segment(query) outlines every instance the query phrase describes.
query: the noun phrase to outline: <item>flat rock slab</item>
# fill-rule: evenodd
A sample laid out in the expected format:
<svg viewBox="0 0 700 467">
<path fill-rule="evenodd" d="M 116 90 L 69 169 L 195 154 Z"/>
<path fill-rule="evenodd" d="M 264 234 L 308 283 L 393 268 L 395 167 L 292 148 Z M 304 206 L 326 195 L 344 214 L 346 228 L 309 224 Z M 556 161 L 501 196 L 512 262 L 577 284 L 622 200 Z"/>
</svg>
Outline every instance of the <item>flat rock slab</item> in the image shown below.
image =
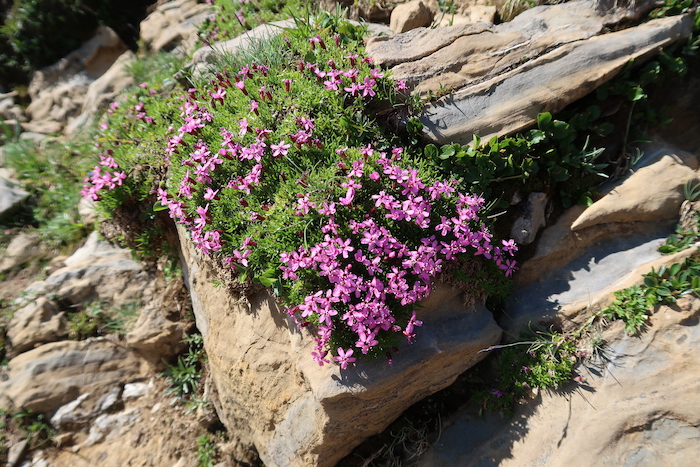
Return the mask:
<svg viewBox="0 0 700 467">
<path fill-rule="evenodd" d="M 605 28 L 623 19 L 629 19 L 639 14 L 638 10 L 621 11 L 601 8 L 599 2 L 588 0 L 536 8 L 527 11 L 509 23 L 493 26 L 480 23 L 429 30 L 421 28 L 386 38 L 375 38 L 368 44 L 367 51 L 379 64 L 392 67 L 394 78 L 404 80 L 419 93 L 453 91 L 448 95 L 428 105 L 420 117 L 426 137 L 438 143 L 454 142 L 467 144 L 475 133 L 484 138 L 516 132 L 533 124 L 538 114 L 544 112 L 556 112 L 589 93 L 614 76 L 632 59 L 641 60 L 675 41 L 688 36 L 692 30 L 692 20 L 688 16 L 659 19 L 625 30 L 604 34 Z"/>
<path fill-rule="evenodd" d="M 146 362 L 138 358 L 124 346 L 101 337 L 84 341 L 65 341 L 46 344 L 21 354 L 10 361 L 0 378 L 0 407 L 9 410 L 26 409 L 41 413 L 50 412 L 75 399 L 82 394 L 113 385 L 140 379 L 148 374 L 149 368 Z"/>
<path fill-rule="evenodd" d="M 446 421 L 440 441 L 422 457 L 418 465 L 422 467 L 441 465 L 477 466 L 544 466 L 608 465 L 612 466 L 695 465 L 700 454 L 700 371 L 700 300 L 694 299 L 681 301 L 676 308 L 661 307 L 651 318 L 649 330 L 637 337 L 627 336 L 620 321 L 602 336 L 611 344 L 603 349 L 605 358 L 589 362 L 589 367 L 578 370 L 587 379 L 583 384 L 566 388 L 562 391 L 542 393 L 539 401 L 519 408 L 510 420 L 492 416 L 480 421 L 473 413 L 466 411 Z M 475 434 L 478 442 L 469 441 Z"/>
<path fill-rule="evenodd" d="M 82 247 L 65 260 L 65 266 L 55 271 L 42 281 L 35 282 L 25 290 L 25 298 L 18 301 L 18 305 L 24 306 L 31 301 L 32 297 L 49 294 L 53 294 L 73 304 L 85 304 L 92 301 L 103 300 L 117 305 L 139 299 L 146 301 L 150 298 L 148 285 L 152 279 L 139 263 L 132 258 L 132 251 L 116 247 L 103 240 L 99 240 L 97 232 L 93 232 Z"/>
<path fill-rule="evenodd" d="M 310 357 L 315 343 L 309 328 L 299 330 L 269 294 L 257 294 L 246 301 L 235 299 L 227 290 L 214 285 L 215 274 L 208 261 L 197 254 L 181 230 L 180 234 L 183 256 L 183 268 L 191 295 L 197 326 L 202 333 L 210 369 L 219 397 L 217 411 L 222 422 L 246 444 L 254 444 L 266 466 L 332 466 L 366 438 L 383 430 L 413 403 L 448 386 L 463 372 L 485 356 L 480 350 L 499 342 L 502 332 L 487 309 L 482 306 L 470 309 L 463 307 L 460 295 L 445 287 L 433 293 L 419 314 L 423 324 L 413 345 L 402 345 L 391 366 L 384 360 L 358 363 L 344 370 L 334 364 L 319 367 Z"/>
<path fill-rule="evenodd" d="M 517 288 L 506 302 L 504 316 L 499 320 L 504 329 L 527 329 L 531 325 L 558 323 L 564 317 L 570 318 L 578 312 L 623 288 L 629 279 L 638 278 L 641 283 L 641 271 L 646 272 L 650 269 L 649 263 L 664 258 L 657 250 L 673 230 L 660 224 L 660 226 L 649 226 L 649 230 L 615 238 L 610 238 L 603 242 L 593 244 L 581 253 L 579 257 L 563 267 L 548 271 L 542 269 L 538 280 L 522 288 Z"/>
</svg>

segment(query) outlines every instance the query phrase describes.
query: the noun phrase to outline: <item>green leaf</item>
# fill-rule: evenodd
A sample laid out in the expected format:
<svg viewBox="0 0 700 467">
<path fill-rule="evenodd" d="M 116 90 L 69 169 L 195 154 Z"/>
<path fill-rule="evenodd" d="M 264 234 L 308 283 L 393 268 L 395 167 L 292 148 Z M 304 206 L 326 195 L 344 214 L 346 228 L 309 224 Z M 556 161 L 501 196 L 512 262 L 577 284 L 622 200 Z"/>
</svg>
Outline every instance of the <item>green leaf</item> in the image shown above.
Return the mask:
<svg viewBox="0 0 700 467">
<path fill-rule="evenodd" d="M 427 158 L 434 159 L 438 157 L 438 148 L 433 144 L 427 144 L 424 150 L 424 154 Z"/>
<path fill-rule="evenodd" d="M 152 209 L 154 212 L 158 212 L 163 211 L 168 209 L 168 206 L 166 205 L 162 205 L 159 201 L 154 204 Z"/>
<path fill-rule="evenodd" d="M 551 123 L 552 119 L 552 115 L 548 112 L 543 112 L 545 113 L 540 113 L 537 118 L 537 123 L 538 127 L 542 130 Z"/>
<path fill-rule="evenodd" d="M 633 101 L 638 101 L 642 99 L 647 97 L 647 96 L 642 88 L 638 86 L 632 88 L 628 91 L 627 96 L 628 100 Z"/>
<path fill-rule="evenodd" d="M 681 268 L 681 264 L 679 263 L 675 263 L 669 268 L 669 272 L 670 276 L 675 276 L 680 272 Z"/>
<path fill-rule="evenodd" d="M 656 289 L 655 290 L 656 294 L 663 297 L 666 297 L 671 295 L 671 290 L 665 287 L 660 287 Z"/>
<path fill-rule="evenodd" d="M 569 175 L 568 170 L 558 165 L 554 165 L 548 169 L 548 172 L 552 178 L 556 181 L 560 182 L 569 179 Z"/>
<path fill-rule="evenodd" d="M 540 130 L 531 130 L 529 133 L 529 142 L 532 144 L 537 144 L 547 139 L 546 133 L 544 131 Z"/>
<path fill-rule="evenodd" d="M 446 145 L 441 148 L 441 151 L 439 157 L 440 159 L 444 160 L 454 156 L 456 152 L 455 146 L 451 145 Z"/>
<path fill-rule="evenodd" d="M 656 278 L 647 276 L 647 277 L 644 278 L 644 284 L 646 287 L 653 288 L 658 286 L 658 281 Z"/>
</svg>

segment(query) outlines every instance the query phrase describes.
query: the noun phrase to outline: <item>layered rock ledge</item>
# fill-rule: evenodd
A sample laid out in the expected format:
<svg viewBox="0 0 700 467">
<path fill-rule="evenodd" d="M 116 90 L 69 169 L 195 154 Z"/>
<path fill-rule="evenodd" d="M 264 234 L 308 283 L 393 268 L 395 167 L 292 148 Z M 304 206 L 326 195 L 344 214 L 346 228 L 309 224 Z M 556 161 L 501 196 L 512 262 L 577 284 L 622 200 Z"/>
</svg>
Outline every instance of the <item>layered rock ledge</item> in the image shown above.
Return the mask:
<svg viewBox="0 0 700 467">
<path fill-rule="evenodd" d="M 647 2 L 625 9 L 613 8 L 604 1 L 583 0 L 530 9 L 509 22 L 498 25 L 477 23 L 434 29 L 419 28 L 395 36 L 374 38 L 368 43 L 367 52 L 380 65 L 391 68 L 395 78 L 405 80 L 410 87 L 423 94 L 446 95 L 428 105 L 420 117 L 426 137 L 441 144 L 456 142 L 463 144 L 471 142 L 473 133 L 489 140 L 492 136 L 514 133 L 534 124 L 539 113 L 560 111 L 566 106 L 583 97 L 616 75 L 631 60 L 641 61 L 676 41 L 689 36 L 692 31 L 692 17 L 679 16 L 653 20 L 638 26 L 613 32 L 606 32 L 633 20 L 649 9 Z"/>
<path fill-rule="evenodd" d="M 424 324 L 416 344 L 403 346 L 391 365 L 385 361 L 362 361 L 344 371 L 336 365 L 318 366 L 310 357 L 315 343 L 309 329 L 299 330 L 291 318 L 286 315 L 272 296 L 262 293 L 245 299 L 234 296 L 225 289 L 214 285 L 216 275 L 208 259 L 195 251 L 184 231 L 180 230 L 183 269 L 190 292 L 197 325 L 203 336 L 212 378 L 218 391 L 217 412 L 228 430 L 241 436 L 241 442 L 255 445 L 266 466 L 332 466 L 367 437 L 382 431 L 406 409 L 419 400 L 450 385 L 456 377 L 487 355 L 479 351 L 499 342 L 502 332 L 487 309 L 481 305 L 470 309 L 463 307 L 461 295 L 447 287 L 439 287 L 423 305 L 420 317 Z"/>
</svg>

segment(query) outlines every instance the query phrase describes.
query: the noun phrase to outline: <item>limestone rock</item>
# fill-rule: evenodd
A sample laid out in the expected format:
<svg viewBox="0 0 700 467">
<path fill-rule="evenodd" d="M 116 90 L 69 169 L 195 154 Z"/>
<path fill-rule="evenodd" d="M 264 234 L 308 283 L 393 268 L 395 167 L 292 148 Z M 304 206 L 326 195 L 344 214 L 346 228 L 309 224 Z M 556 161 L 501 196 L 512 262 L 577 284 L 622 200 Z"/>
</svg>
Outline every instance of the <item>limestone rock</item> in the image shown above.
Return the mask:
<svg viewBox="0 0 700 467">
<path fill-rule="evenodd" d="M 141 311 L 133 330 L 127 334 L 127 344 L 131 347 L 140 351 L 143 357 L 154 363 L 158 363 L 168 360 L 182 350 L 184 346 L 182 340 L 184 334 L 185 322 L 168 320 L 163 312 L 157 306 L 148 306 Z"/>
<path fill-rule="evenodd" d="M 445 428 L 438 444 L 421 458 L 418 466 L 449 465 L 497 465 L 504 466 L 543 465 L 695 465 L 700 454 L 700 386 L 697 375 L 700 370 L 700 301 L 694 298 L 680 301 L 675 308 L 661 307 L 651 316 L 647 331 L 638 336 L 631 337 L 625 334 L 622 323 L 617 323 L 601 337 L 609 343 L 599 351 L 602 358 L 595 359 L 578 370 L 585 379 L 583 384 L 541 394 L 538 403 L 519 407 L 512 418 L 480 420 L 466 412 L 444 422 Z"/>
<path fill-rule="evenodd" d="M 638 162 L 637 166 L 642 167 L 658 161 L 665 156 L 671 156 L 680 160 L 685 165 L 694 170 L 700 169 L 700 161 L 697 155 L 682 149 L 656 136 L 651 142 L 641 144 L 640 149 L 643 154 L 642 158 Z"/>
<path fill-rule="evenodd" d="M 334 13 L 339 6 L 348 9 L 348 16 L 354 20 L 363 20 L 371 24 L 384 23 L 388 23 L 393 9 L 396 5 L 406 0 L 398 0 L 394 1 L 384 0 L 320 0 L 319 5 L 321 8 L 329 12 Z"/>
<path fill-rule="evenodd" d="M 88 126 L 98 114 L 99 111 L 107 107 L 109 103 L 113 102 L 116 96 L 128 87 L 134 85 L 134 79 L 127 69 L 136 57 L 132 51 L 127 51 L 119 57 L 105 73 L 89 85 L 85 94 L 80 115 L 70 122 L 66 129 L 66 134 L 73 134 L 77 132 L 82 128 Z"/>
<path fill-rule="evenodd" d="M 41 239 L 37 233 L 23 231 L 14 237 L 0 257 L 0 273 L 3 273 L 29 262 L 42 257 L 46 253 L 44 249 L 41 245 Z"/>
<path fill-rule="evenodd" d="M 673 42 L 688 36 L 692 22 L 689 17 L 674 17 L 656 20 L 638 26 L 608 34 L 601 33 L 616 22 L 636 16 L 642 6 L 625 10 L 602 7 L 603 1 L 581 0 L 527 10 L 509 23 L 492 26 L 480 23 L 429 30 L 417 29 L 387 38 L 376 38 L 369 42 L 367 50 L 377 63 L 391 68 L 395 79 L 403 79 L 419 93 L 440 92 L 444 89 L 455 91 L 426 107 L 421 117 L 426 137 L 440 143 L 455 142 L 467 144 L 475 133 L 484 138 L 516 132 L 533 124 L 537 115 L 545 111 L 556 112 L 590 92 L 615 75 L 630 59 L 641 60 Z"/>
<path fill-rule="evenodd" d="M 16 104 L 14 98 L 18 96 L 18 92 L 15 90 L 0 95 L 0 121 L 4 121 L 11 129 L 16 122 L 23 122 L 27 120 L 23 110 Z"/>
<path fill-rule="evenodd" d="M 88 238 L 87 242 L 71 256 L 65 260 L 65 265 L 52 273 L 43 281 L 36 282 L 26 289 L 26 295 L 30 297 L 45 294 L 55 294 L 71 304 L 84 304 L 90 301 L 103 300 L 117 305 L 140 298 L 144 300 L 150 299 L 148 292 L 149 277 L 138 262 L 134 261 L 129 250 L 118 248 L 98 239 L 98 232 L 93 232 Z M 20 305 L 28 303 L 19 301 Z"/>
<path fill-rule="evenodd" d="M 638 170 L 598 201 L 584 211 L 578 219 L 571 225 L 571 230 L 580 230 L 593 226 L 607 223 L 620 222 L 661 221 L 678 218 L 679 209 L 684 199 L 683 188 L 687 182 L 698 183 L 698 175 L 677 158 L 667 155 L 657 162 Z"/>
<path fill-rule="evenodd" d="M 129 383 L 124 385 L 124 389 L 122 395 L 123 399 L 137 398 L 141 397 L 147 393 L 152 389 L 154 385 L 152 380 L 148 383 L 139 382 L 135 383 Z"/>
<path fill-rule="evenodd" d="M 462 25 L 479 22 L 481 23 L 492 24 L 494 23 L 497 10 L 495 6 L 491 5 L 481 5 L 477 4 L 459 8 L 457 13 L 453 14 L 447 14 L 442 12 L 437 6 L 437 2 L 433 2 L 435 7 L 431 8 L 434 12 L 438 27 L 445 27 Z"/>
<path fill-rule="evenodd" d="M 27 109 L 31 121 L 23 125 L 25 129 L 40 133 L 51 133 L 60 132 L 69 120 L 79 114 L 89 85 L 107 71 L 117 59 L 121 55 L 126 51 L 127 47 L 114 31 L 105 26 L 99 26 L 95 36 L 55 64 L 35 73 L 29 86 L 29 94 L 32 100 Z"/>
<path fill-rule="evenodd" d="M 433 20 L 433 12 L 424 4 L 422 0 L 413 0 L 397 6 L 391 14 L 390 29 L 396 33 L 402 33 L 420 27 L 429 26 Z"/>
<path fill-rule="evenodd" d="M 13 357 L 40 344 L 57 341 L 67 335 L 67 323 L 65 315 L 56 304 L 42 297 L 15 312 L 7 327 L 7 337 L 9 342 L 8 351 L 8 356 Z"/>
<path fill-rule="evenodd" d="M 29 197 L 29 193 L 19 187 L 16 182 L 14 182 L 4 177 L 0 177 L 0 220 L 13 214 L 21 205 L 21 203 Z"/>
<path fill-rule="evenodd" d="M 118 438 L 128 427 L 136 422 L 140 418 L 137 409 L 131 408 L 115 414 L 106 414 L 100 415 L 90 427 L 89 437 L 80 446 L 92 446 L 104 440 L 108 440 Z"/>
<path fill-rule="evenodd" d="M 87 418 L 84 413 L 80 413 L 79 408 L 84 401 L 90 397 L 90 393 L 84 393 L 75 400 L 68 403 L 60 407 L 51 418 L 50 422 L 53 427 L 60 430 L 68 426 L 73 425 Z"/>
<path fill-rule="evenodd" d="M 19 465 L 26 453 L 28 449 L 29 443 L 29 439 L 24 439 L 19 442 L 9 447 L 7 455 L 7 467 L 15 467 Z"/>
<path fill-rule="evenodd" d="M 490 312 L 481 306 L 466 310 L 458 293 L 446 288 L 434 293 L 425 305 L 420 316 L 424 323 L 416 343 L 403 347 L 391 366 L 385 361 L 363 362 L 342 372 L 337 365 L 317 366 L 309 357 L 315 343 L 308 329 L 299 330 L 268 294 L 261 294 L 238 301 L 225 290 L 213 286 L 214 272 L 180 232 L 185 277 L 189 288 L 198 329 L 202 332 L 211 374 L 219 395 L 217 409 L 220 418 L 230 431 L 240 435 L 243 444 L 255 444 L 264 463 L 269 466 L 333 465 L 365 438 L 381 431 L 413 403 L 451 384 L 456 377 L 483 357 L 479 351 L 499 341 L 501 333 Z"/>
<path fill-rule="evenodd" d="M 138 380 L 147 374 L 149 366 L 124 347 L 104 338 L 97 338 L 84 341 L 65 341 L 46 344 L 21 354 L 11 360 L 3 373 L 0 384 L 0 407 L 7 410 L 28 409 L 41 413 L 50 412 L 75 399 L 80 395 L 104 387 L 108 387 L 121 382 Z"/>
<path fill-rule="evenodd" d="M 540 228 L 546 226 L 545 215 L 545 211 L 548 201 L 546 194 L 537 192 L 530 194 L 523 208 L 524 213 L 514 221 L 511 231 L 511 236 L 518 244 L 527 245 L 534 241 Z"/>
<path fill-rule="evenodd" d="M 156 9 L 143 20 L 140 25 L 140 32 L 141 40 L 147 48 L 153 51 L 167 50 L 169 51 L 179 47 L 185 52 L 190 51 L 194 46 L 197 39 L 198 26 L 214 14 L 213 7 L 200 3 L 195 0 L 176 0 L 159 4 Z"/>
</svg>

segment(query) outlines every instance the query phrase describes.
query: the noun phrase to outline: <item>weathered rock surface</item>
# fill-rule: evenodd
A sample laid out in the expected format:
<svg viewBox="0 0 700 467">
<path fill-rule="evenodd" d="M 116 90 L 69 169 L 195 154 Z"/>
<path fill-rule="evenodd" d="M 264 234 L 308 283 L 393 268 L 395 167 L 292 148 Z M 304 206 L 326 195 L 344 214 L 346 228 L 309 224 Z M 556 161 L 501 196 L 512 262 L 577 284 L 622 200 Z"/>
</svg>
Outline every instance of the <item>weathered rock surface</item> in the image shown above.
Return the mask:
<svg viewBox="0 0 700 467">
<path fill-rule="evenodd" d="M 19 187 L 17 183 L 4 177 L 0 176 L 0 220 L 12 214 L 20 207 L 22 202 L 28 198 L 29 193 Z"/>
<path fill-rule="evenodd" d="M 24 408 L 40 413 L 50 412 L 75 399 L 82 394 L 123 382 L 137 380 L 148 375 L 148 365 L 123 346 L 104 338 L 97 338 L 84 341 L 65 341 L 46 344 L 21 354 L 11 360 L 5 370 L 0 385 L 0 406 L 9 411 Z"/>
<path fill-rule="evenodd" d="M 209 5 L 192 0 L 176 0 L 162 3 L 140 23 L 140 34 L 141 40 L 147 48 L 153 51 L 172 50 L 178 47 L 184 52 L 192 50 L 197 39 L 198 26 L 214 14 L 213 8 Z"/>
<path fill-rule="evenodd" d="M 139 298 L 148 301 L 148 284 L 151 279 L 139 263 L 133 260 L 129 250 L 118 248 L 98 239 L 98 232 L 93 232 L 88 238 L 87 242 L 70 257 L 65 260 L 65 265 L 51 274 L 43 281 L 36 282 L 27 288 L 25 304 L 34 296 L 53 294 L 72 304 L 85 304 L 91 301 L 102 300 L 118 305 Z M 142 295 L 146 290 L 146 296 Z"/>
<path fill-rule="evenodd" d="M 181 321 L 167 319 L 166 315 L 156 306 L 147 306 L 141 312 L 133 330 L 127 334 L 127 344 L 131 347 L 138 350 L 144 358 L 154 363 L 160 363 L 169 359 L 183 350 L 184 345 L 181 341 L 184 335 L 185 323 Z"/>
<path fill-rule="evenodd" d="M 107 71 L 117 59 L 121 55 L 126 51 L 127 47 L 114 31 L 105 26 L 100 26 L 93 38 L 55 64 L 35 73 L 29 87 L 29 94 L 32 101 L 27 109 L 27 113 L 31 121 L 22 125 L 26 130 L 41 133 L 51 133 L 60 132 L 69 121 L 79 114 L 89 85 Z"/>
<path fill-rule="evenodd" d="M 480 420 L 472 414 L 464 413 L 447 422 L 439 443 L 420 460 L 419 466 L 448 465 L 498 465 L 507 466 L 542 465 L 695 465 L 700 452 L 700 381 L 697 377 L 700 367 L 700 299 L 684 299 L 675 308 L 661 307 L 651 316 L 648 330 L 635 338 L 626 335 L 621 323 L 617 323 L 601 337 L 608 343 L 601 351 L 598 359 L 578 371 L 587 381 L 577 388 L 571 387 L 561 391 L 542 393 L 540 403 L 520 407 L 512 419 L 489 418 Z"/>
<path fill-rule="evenodd" d="M 0 256 L 0 273 L 4 273 L 21 265 L 41 257 L 46 253 L 40 244 L 40 238 L 38 234 L 30 232 L 21 232 L 14 237 L 5 250 Z"/>
<path fill-rule="evenodd" d="M 586 209 L 571 226 L 571 230 L 578 230 L 597 225 L 615 222 L 633 222 L 664 221 L 678 218 L 679 208 L 684 200 L 683 189 L 686 183 L 698 183 L 698 174 L 683 163 L 679 158 L 666 155 L 657 162 L 641 168 L 609 191 L 605 196 Z"/>
<path fill-rule="evenodd" d="M 13 124 L 19 121 L 26 121 L 26 118 L 22 109 L 15 103 L 15 98 L 20 94 L 15 90 L 7 93 L 0 94 L 0 121 L 4 121 L 11 129 Z"/>
<path fill-rule="evenodd" d="M 429 26 L 433 20 L 433 13 L 422 0 L 412 0 L 412 1 L 399 5 L 395 8 L 391 14 L 390 27 L 394 33 L 402 33 L 416 28 Z"/>
<path fill-rule="evenodd" d="M 490 312 L 481 306 L 471 310 L 465 309 L 458 294 L 448 289 L 430 297 L 420 318 L 424 323 L 417 342 L 411 346 L 404 346 L 391 366 L 384 361 L 366 362 L 342 371 L 335 365 L 319 367 L 309 357 L 315 343 L 308 329 L 299 330 L 269 295 L 252 296 L 249 302 L 235 300 L 228 292 L 213 285 L 214 274 L 204 259 L 197 255 L 185 239 L 182 243 L 186 276 L 198 328 L 202 332 L 211 373 L 219 394 L 217 410 L 223 423 L 245 443 L 255 444 L 264 463 L 269 466 L 332 465 L 368 436 L 381 431 L 413 403 L 451 384 L 457 376 L 483 357 L 478 351 L 500 340 L 501 333 Z"/>
<path fill-rule="evenodd" d="M 8 356 L 13 357 L 40 344 L 57 341 L 67 336 L 67 321 L 65 315 L 56 304 L 42 297 L 15 312 L 7 327 L 8 351 Z"/>
<path fill-rule="evenodd" d="M 91 123 L 96 117 L 99 111 L 104 110 L 115 98 L 120 93 L 130 86 L 135 84 L 132 76 L 128 71 L 128 66 L 135 60 L 135 55 L 132 51 L 127 51 L 120 56 L 104 74 L 90 84 L 87 89 L 82 106 L 82 111 L 76 118 L 69 123 L 66 129 L 66 134 L 74 134 Z"/>
<path fill-rule="evenodd" d="M 536 192 L 528 194 L 528 198 L 523 207 L 523 212 L 514 222 L 511 229 L 511 237 L 520 245 L 528 245 L 534 241 L 540 229 L 546 225 L 546 220 L 545 211 L 548 201 L 546 193 Z"/>
<path fill-rule="evenodd" d="M 467 144 L 475 133 L 485 138 L 516 132 L 534 123 L 537 114 L 547 111 L 556 112 L 590 92 L 615 75 L 630 59 L 641 60 L 665 46 L 690 34 L 691 22 L 689 17 L 674 17 L 651 21 L 642 25 L 613 33 L 601 34 L 605 28 L 623 19 L 636 16 L 642 8 L 626 10 L 602 8 L 603 3 L 592 0 L 583 0 L 528 10 L 509 23 L 493 26 L 478 23 L 432 30 L 418 29 L 386 38 L 376 38 L 369 42 L 367 50 L 377 63 L 391 67 L 395 78 L 405 80 L 419 92 L 440 92 L 442 88 L 455 91 L 428 106 L 421 117 L 426 137 L 440 143 L 455 142 Z"/>
</svg>

